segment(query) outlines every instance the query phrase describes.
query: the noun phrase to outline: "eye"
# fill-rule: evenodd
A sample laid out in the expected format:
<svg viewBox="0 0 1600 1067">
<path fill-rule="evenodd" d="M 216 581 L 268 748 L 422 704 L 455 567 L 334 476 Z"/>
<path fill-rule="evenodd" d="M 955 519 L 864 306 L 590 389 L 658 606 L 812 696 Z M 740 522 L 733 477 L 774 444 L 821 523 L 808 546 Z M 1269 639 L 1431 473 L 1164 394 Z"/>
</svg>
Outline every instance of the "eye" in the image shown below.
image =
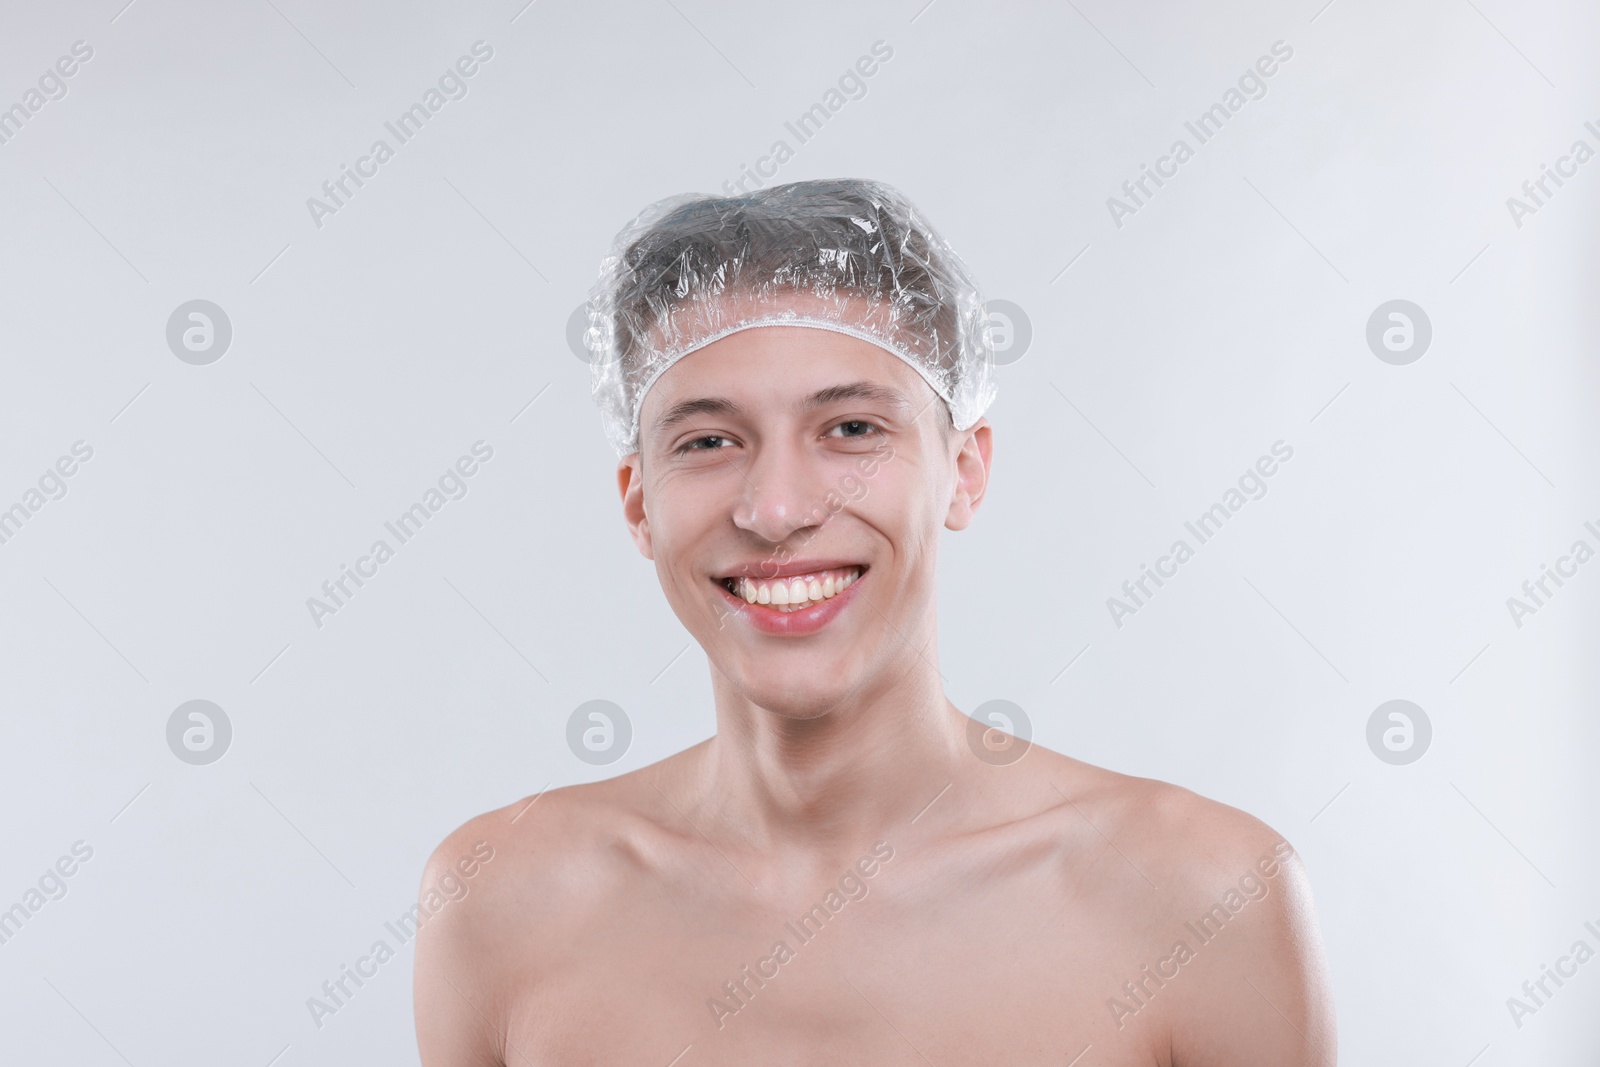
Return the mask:
<svg viewBox="0 0 1600 1067">
<path fill-rule="evenodd" d="M 829 436 L 835 436 L 834 431 L 844 431 L 836 436 L 849 437 L 861 437 L 883 432 L 874 424 L 865 420 L 851 419 L 836 425 L 829 432 Z"/>
<path fill-rule="evenodd" d="M 720 449 L 730 442 L 728 438 L 718 435 L 706 435 L 687 442 L 676 451 L 681 454 L 691 451 L 707 451 Z"/>
</svg>

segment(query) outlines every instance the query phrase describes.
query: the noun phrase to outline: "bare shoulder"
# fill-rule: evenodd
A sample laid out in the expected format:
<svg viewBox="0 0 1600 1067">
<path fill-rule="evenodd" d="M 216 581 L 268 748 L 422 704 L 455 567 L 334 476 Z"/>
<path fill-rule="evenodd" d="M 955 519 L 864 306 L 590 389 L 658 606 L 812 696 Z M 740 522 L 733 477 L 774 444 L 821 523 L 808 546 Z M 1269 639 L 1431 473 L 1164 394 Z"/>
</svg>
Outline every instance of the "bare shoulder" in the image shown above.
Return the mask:
<svg viewBox="0 0 1600 1067">
<path fill-rule="evenodd" d="M 585 938 L 603 922 L 610 901 L 660 846 L 661 835 L 649 800 L 651 767 L 609 780 L 549 789 L 470 819 L 446 836 L 427 859 L 418 896 L 414 996 L 419 1047 L 424 1067 L 496 1067 L 505 1062 L 507 1022 L 517 999 L 577 961 Z"/>
<path fill-rule="evenodd" d="M 551 788 L 470 819 L 448 835 L 433 851 L 424 871 L 419 901 L 427 912 L 430 900 L 438 917 L 452 917 L 439 931 L 453 937 L 506 936 L 502 919 L 512 910 L 519 916 L 518 937 L 569 936 L 582 914 L 605 897 L 606 891 L 650 859 L 651 845 L 660 835 L 658 804 L 652 802 L 650 781 L 660 764 L 598 782 Z M 537 900 L 537 910 L 526 907 Z"/>
<path fill-rule="evenodd" d="M 1206 890 L 1214 885 L 1237 880 L 1267 856 L 1280 864 L 1293 855 L 1293 848 L 1279 832 L 1251 814 L 1168 782 L 1119 773 L 1043 749 L 1040 770 L 1077 820 L 1124 852 L 1150 880 L 1177 893 Z"/>
<path fill-rule="evenodd" d="M 1062 795 L 1143 878 L 1141 925 L 1150 932 L 1130 973 L 1136 975 L 1108 1005 L 1120 1027 L 1159 1021 L 1174 1064 L 1186 1066 L 1315 1064 L 1334 1062 L 1335 1022 L 1325 960 L 1306 867 L 1290 842 L 1274 828 L 1246 812 L 1166 782 L 1123 775 L 1064 757 L 1045 761 Z"/>
</svg>

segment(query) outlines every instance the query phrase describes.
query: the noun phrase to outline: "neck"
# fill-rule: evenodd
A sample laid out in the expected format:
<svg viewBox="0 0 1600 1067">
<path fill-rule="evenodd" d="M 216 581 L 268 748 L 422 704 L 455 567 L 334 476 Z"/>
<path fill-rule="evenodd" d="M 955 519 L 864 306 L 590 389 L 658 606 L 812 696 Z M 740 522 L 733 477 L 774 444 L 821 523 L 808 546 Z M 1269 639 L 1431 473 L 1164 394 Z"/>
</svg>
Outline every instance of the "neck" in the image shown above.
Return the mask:
<svg viewBox="0 0 1600 1067">
<path fill-rule="evenodd" d="M 796 848 L 824 857 L 847 853 L 913 830 L 911 823 L 953 781 L 964 766 L 964 717 L 946 698 L 935 664 L 913 654 L 895 673 L 815 717 L 799 718 L 762 708 L 734 689 L 729 679 L 714 670 L 719 728 L 702 765 L 702 809 L 723 835 L 763 851 Z"/>
</svg>

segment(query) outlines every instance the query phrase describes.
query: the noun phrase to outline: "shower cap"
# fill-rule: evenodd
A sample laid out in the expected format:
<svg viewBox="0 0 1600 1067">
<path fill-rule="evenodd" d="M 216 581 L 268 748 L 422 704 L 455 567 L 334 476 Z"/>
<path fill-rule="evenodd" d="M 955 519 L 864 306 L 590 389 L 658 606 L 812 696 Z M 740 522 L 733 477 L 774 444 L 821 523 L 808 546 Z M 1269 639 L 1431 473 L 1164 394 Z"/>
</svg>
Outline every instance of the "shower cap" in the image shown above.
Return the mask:
<svg viewBox="0 0 1600 1067">
<path fill-rule="evenodd" d="M 639 415 L 645 394 L 667 369 L 695 350 L 743 329 L 776 324 L 830 329 L 871 343 L 910 364 L 946 403 L 953 427 L 964 430 L 977 421 L 995 397 L 994 354 L 983 297 L 964 263 L 905 196 L 889 184 L 870 180 L 827 179 L 786 183 L 729 198 L 685 193 L 651 203 L 618 233 L 590 293 L 585 343 L 592 367 L 592 389 L 608 438 L 620 457 L 639 450 Z"/>
</svg>

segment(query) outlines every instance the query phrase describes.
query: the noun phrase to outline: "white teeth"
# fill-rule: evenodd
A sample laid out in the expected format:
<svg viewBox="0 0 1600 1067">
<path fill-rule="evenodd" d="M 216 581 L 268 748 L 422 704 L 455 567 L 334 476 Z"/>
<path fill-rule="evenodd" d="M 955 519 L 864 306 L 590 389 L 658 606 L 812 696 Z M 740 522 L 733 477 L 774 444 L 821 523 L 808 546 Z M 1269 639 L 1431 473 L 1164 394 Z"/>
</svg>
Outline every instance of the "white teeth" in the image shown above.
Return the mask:
<svg viewBox="0 0 1600 1067">
<path fill-rule="evenodd" d="M 788 611 L 796 610 L 819 603 L 843 592 L 860 577 L 861 569 L 854 567 L 819 572 L 812 574 L 768 581 L 760 581 L 744 577 L 730 580 L 732 593 L 749 603 L 770 605 Z"/>
</svg>

